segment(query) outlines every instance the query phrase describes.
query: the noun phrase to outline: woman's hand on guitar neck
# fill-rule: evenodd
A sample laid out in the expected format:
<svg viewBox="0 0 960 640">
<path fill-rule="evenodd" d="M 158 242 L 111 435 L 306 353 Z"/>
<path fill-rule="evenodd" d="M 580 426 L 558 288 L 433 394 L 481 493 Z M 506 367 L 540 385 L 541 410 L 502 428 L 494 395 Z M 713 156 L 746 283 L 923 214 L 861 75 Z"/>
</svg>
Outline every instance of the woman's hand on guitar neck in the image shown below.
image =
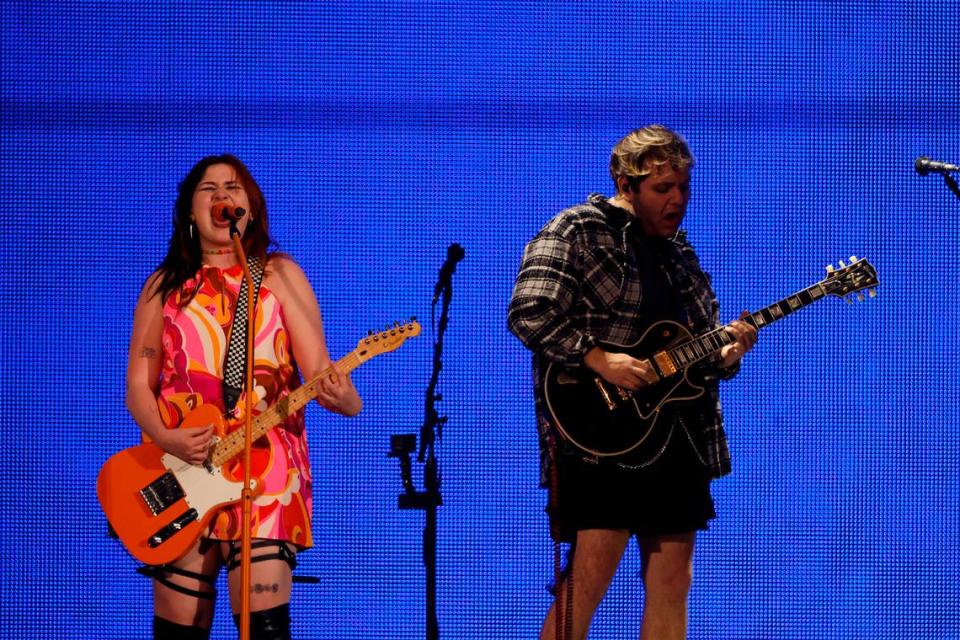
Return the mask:
<svg viewBox="0 0 960 640">
<path fill-rule="evenodd" d="M 317 393 L 317 399 L 324 408 L 348 417 L 356 416 L 362 410 L 362 401 L 349 376 L 339 371 L 337 364 L 332 364 L 330 368 L 331 372 L 320 380 L 320 388 Z"/>
<path fill-rule="evenodd" d="M 584 357 L 585 365 L 612 384 L 634 391 L 644 386 L 657 382 L 658 377 L 651 364 L 646 360 L 639 360 L 625 353 L 609 352 L 594 346 Z"/>
</svg>

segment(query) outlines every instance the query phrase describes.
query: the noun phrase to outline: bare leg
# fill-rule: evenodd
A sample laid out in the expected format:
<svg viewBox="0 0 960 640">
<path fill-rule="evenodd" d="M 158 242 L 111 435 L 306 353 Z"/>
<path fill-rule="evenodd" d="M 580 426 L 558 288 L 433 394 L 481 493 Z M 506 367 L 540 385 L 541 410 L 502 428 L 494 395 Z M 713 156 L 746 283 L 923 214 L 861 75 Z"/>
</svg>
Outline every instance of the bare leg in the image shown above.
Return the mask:
<svg viewBox="0 0 960 640">
<path fill-rule="evenodd" d="M 262 611 L 281 605 L 289 603 L 292 589 L 292 569 L 285 561 L 277 559 L 273 559 L 251 563 L 250 608 L 251 612 Z M 241 570 L 239 566 L 229 572 L 228 579 L 231 600 L 232 610 L 235 615 L 240 613 L 240 588 Z M 260 555 L 270 555 L 276 553 L 276 549 L 272 547 L 256 548 L 251 551 L 251 558 L 255 558 Z M 224 554 L 228 553 L 227 543 L 224 543 Z"/>
<path fill-rule="evenodd" d="M 644 611 L 640 640 L 685 640 L 687 631 L 687 601 L 692 579 L 692 560 L 696 533 L 646 537 L 639 539 L 645 592 Z"/>
<path fill-rule="evenodd" d="M 596 609 L 605 594 L 616 571 L 630 536 L 629 532 L 622 530 L 609 530 L 594 529 L 578 531 L 571 575 L 573 579 L 573 595 L 572 628 L 563 636 L 564 640 L 581 640 L 585 638 Z M 554 640 L 556 636 L 557 601 L 555 601 L 548 612 L 540 634 L 540 640 Z M 566 618 L 567 580 L 557 586 L 557 597 L 564 605 L 561 610 Z"/>
<path fill-rule="evenodd" d="M 180 592 L 154 580 L 153 585 L 154 615 L 180 625 L 193 626 L 209 629 L 212 625 L 214 609 L 214 599 L 206 599 Z M 213 577 L 218 573 L 222 562 L 219 546 L 202 539 L 172 565 L 182 570 Z M 213 595 L 214 589 L 211 584 L 196 578 L 169 573 L 166 578 L 175 585 L 190 590 Z"/>
</svg>

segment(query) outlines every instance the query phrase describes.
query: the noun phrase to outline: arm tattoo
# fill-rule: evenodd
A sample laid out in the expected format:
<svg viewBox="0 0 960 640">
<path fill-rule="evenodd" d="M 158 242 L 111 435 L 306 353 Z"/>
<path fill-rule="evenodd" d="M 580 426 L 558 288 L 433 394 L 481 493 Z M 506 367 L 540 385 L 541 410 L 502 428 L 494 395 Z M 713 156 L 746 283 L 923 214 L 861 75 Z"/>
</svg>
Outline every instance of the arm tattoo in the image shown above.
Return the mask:
<svg viewBox="0 0 960 640">
<path fill-rule="evenodd" d="M 157 350 L 150 347 L 144 347 L 139 351 L 139 356 L 143 358 L 156 359 L 157 357 Z"/>
</svg>

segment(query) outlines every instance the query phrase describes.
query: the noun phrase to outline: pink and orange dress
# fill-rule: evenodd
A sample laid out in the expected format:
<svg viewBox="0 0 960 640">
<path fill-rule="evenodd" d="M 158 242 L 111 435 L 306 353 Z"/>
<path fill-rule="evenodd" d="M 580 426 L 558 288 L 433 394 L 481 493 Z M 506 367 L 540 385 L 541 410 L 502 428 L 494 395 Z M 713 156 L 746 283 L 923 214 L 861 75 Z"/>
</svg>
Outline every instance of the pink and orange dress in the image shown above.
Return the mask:
<svg viewBox="0 0 960 640">
<path fill-rule="evenodd" d="M 176 428 L 186 414 L 200 405 L 213 403 L 223 412 L 222 376 L 230 329 L 242 278 L 242 266 L 236 265 L 226 269 L 204 266 L 180 290 L 169 295 L 163 305 L 163 351 L 162 374 L 158 403 L 161 415 L 168 428 Z M 264 488 L 255 499 L 252 511 L 252 537 L 287 541 L 303 548 L 312 547 L 311 518 L 311 478 L 303 410 L 292 415 L 254 443 L 251 473 L 259 479 Z M 262 413 L 299 385 L 299 375 L 292 356 L 290 340 L 279 301 L 266 285 L 266 278 L 258 293 L 255 324 L 253 415 Z M 236 541 L 241 537 L 241 509 L 239 504 L 219 511 L 210 527 L 209 538 Z M 246 398 L 241 395 L 229 429 L 242 428 Z M 242 480 L 242 466 L 238 460 L 226 464 L 224 472 Z M 195 294 L 184 307 L 180 305 L 194 290 Z"/>
</svg>

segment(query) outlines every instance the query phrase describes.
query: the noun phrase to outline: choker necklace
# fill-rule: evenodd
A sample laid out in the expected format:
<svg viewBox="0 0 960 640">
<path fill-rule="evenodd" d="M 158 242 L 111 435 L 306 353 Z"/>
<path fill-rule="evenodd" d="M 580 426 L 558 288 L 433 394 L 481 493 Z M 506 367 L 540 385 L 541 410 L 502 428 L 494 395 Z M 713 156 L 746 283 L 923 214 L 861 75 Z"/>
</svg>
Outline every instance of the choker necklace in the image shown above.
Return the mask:
<svg viewBox="0 0 960 640">
<path fill-rule="evenodd" d="M 202 249 L 202 253 L 205 255 L 224 255 L 236 253 L 234 248 L 220 248 L 218 249 Z"/>
</svg>

